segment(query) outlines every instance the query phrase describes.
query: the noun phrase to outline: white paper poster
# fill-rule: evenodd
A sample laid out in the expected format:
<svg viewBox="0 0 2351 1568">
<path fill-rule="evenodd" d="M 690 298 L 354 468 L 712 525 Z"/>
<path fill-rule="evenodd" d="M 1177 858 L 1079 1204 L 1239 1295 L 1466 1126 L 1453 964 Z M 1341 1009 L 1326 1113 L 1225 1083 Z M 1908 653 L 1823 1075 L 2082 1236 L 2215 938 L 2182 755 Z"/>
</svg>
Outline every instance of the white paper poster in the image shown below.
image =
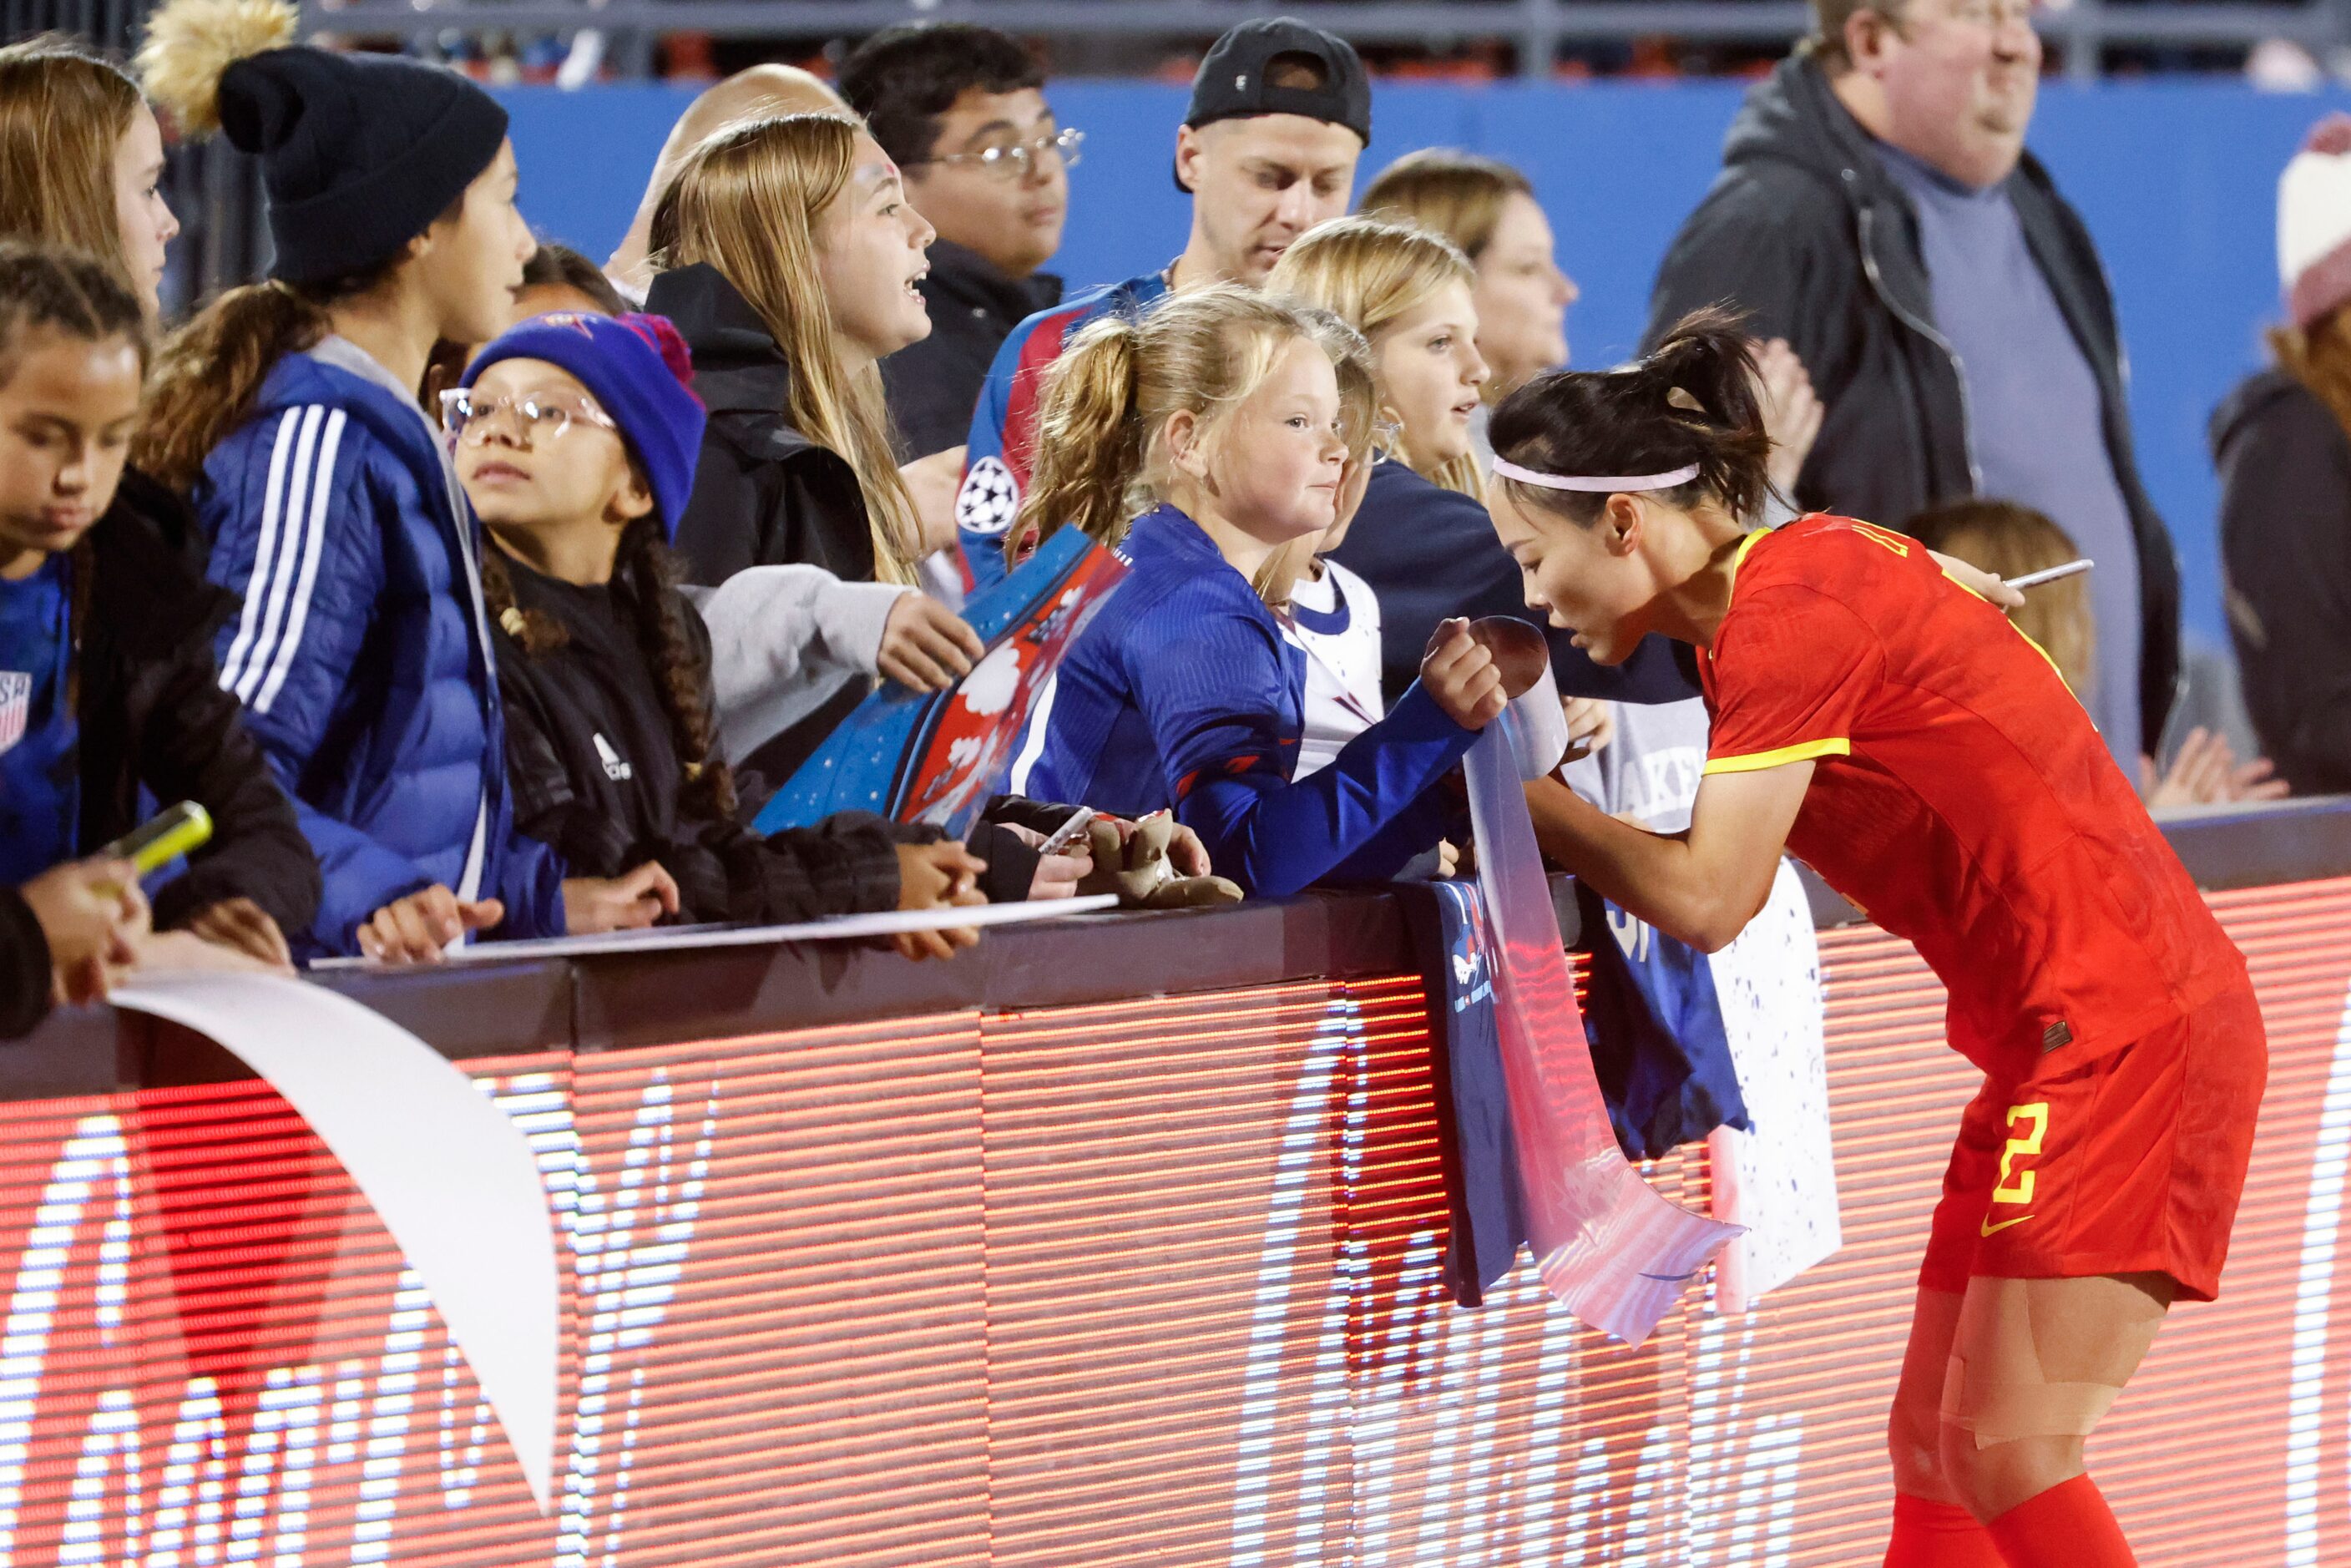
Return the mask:
<svg viewBox="0 0 2351 1568">
<path fill-rule="evenodd" d="M 419 1039 L 354 1000 L 299 980 L 263 975 L 194 973 L 146 977 L 112 993 L 112 1004 L 178 1023 L 219 1042 L 266 1081 L 304 1119 L 352 1177 L 425 1288 L 511 1447 L 542 1515 L 548 1513 L 558 1399 L 559 1288 L 554 1226 L 535 1157 L 523 1134 L 465 1072 Z"/>
<path fill-rule="evenodd" d="M 497 942 L 472 941 L 446 955 L 452 962 L 490 962 L 547 957 L 571 958 L 603 954 L 762 946 L 790 942 L 862 940 L 906 933 L 964 928 L 979 929 L 1052 920 L 1102 912 L 1116 907 L 1117 894 L 1102 894 L 1037 902 L 928 908 L 835 915 L 794 925 L 741 927 L 725 925 L 659 926 L 590 936 Z M 366 958 L 329 958 L 311 961 L 309 970 L 392 967 Z"/>
<path fill-rule="evenodd" d="M 1767 905 L 1738 937 L 1710 959 L 1728 1040 L 1753 1131 L 1718 1128 L 1708 1139 L 1716 1218 L 1748 1228 L 1723 1255 L 1716 1282 L 1719 1310 L 1737 1313 L 1838 1250 L 1842 1243 L 1824 1055 L 1824 1002 L 1814 924 L 1801 879 L 1792 864 L 1782 859 Z"/>
</svg>

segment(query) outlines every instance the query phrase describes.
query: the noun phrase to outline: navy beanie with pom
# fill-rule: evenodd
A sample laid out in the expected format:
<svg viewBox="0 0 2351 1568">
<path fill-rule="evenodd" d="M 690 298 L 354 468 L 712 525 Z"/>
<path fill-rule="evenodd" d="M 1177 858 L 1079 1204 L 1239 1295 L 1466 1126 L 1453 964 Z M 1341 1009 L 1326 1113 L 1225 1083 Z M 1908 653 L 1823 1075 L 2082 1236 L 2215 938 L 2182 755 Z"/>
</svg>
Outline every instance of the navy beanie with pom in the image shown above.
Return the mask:
<svg viewBox="0 0 2351 1568">
<path fill-rule="evenodd" d="M 478 87 L 452 70 L 396 57 L 293 47 L 268 50 L 231 63 L 219 78 L 217 111 L 223 129 L 236 148 L 260 157 L 276 256 L 270 273 L 286 283 L 308 284 L 364 276 L 391 261 L 454 205 L 496 156 L 507 132 L 507 112 Z"/>
<path fill-rule="evenodd" d="M 692 389 L 691 352 L 666 317 L 633 314 L 612 318 L 569 311 L 528 319 L 490 343 L 469 364 L 460 384 L 470 389 L 488 367 L 503 360 L 528 359 L 555 364 L 580 381 L 615 423 L 645 475 L 666 534 L 673 541 L 691 493 L 707 413 Z"/>
</svg>

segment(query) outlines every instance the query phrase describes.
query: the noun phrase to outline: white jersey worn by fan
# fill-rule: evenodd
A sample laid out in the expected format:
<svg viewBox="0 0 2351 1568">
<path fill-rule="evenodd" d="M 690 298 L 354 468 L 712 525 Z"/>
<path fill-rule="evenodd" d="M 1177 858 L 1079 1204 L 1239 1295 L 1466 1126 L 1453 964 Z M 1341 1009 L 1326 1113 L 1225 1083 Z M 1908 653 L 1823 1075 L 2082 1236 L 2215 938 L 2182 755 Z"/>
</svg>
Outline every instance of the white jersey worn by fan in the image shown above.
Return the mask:
<svg viewBox="0 0 2351 1568">
<path fill-rule="evenodd" d="M 1293 588 L 1289 615 L 1280 617 L 1285 637 L 1307 655 L 1301 735 L 1293 779 L 1302 779 L 1327 766 L 1347 743 L 1384 716 L 1381 686 L 1381 615 L 1375 593 L 1361 577 L 1331 560 L 1319 560 L 1320 577 L 1301 577 Z"/>
</svg>

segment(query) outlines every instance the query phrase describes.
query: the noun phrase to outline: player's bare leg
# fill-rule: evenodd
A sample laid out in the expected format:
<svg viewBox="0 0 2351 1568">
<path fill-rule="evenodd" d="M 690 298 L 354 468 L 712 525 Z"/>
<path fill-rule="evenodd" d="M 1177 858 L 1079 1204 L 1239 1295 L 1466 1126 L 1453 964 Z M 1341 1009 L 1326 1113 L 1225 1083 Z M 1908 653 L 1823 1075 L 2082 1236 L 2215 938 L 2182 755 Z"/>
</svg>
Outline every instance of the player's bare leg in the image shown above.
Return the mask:
<svg viewBox="0 0 2351 1568">
<path fill-rule="evenodd" d="M 1964 1299 L 1959 1292 L 1919 1290 L 1888 1429 L 1888 1443 L 1896 1492 L 1956 1505 L 1961 1500 L 1944 1476 L 1941 1457 L 1941 1396 Z"/>
<path fill-rule="evenodd" d="M 2168 1275 L 2151 1273 L 2074 1279 L 1973 1279 L 1962 1301 L 1942 1395 L 1942 1478 L 1972 1515 L 1985 1523 L 2011 1568 L 2115 1568 L 2136 1561 L 2083 1466 L 2085 1443 L 2151 1348 L 2176 1290 Z"/>
<path fill-rule="evenodd" d="M 1966 1506 L 1942 1464 L 1942 1393 L 1965 1300 L 1959 1292 L 1922 1289 L 1918 1291 L 1902 1370 L 1889 1421 L 1888 1441 L 1896 1500 L 1892 1534 L 1885 1563 L 1887 1568 L 2004 1568 L 2004 1562 L 1989 1534 Z"/>
</svg>

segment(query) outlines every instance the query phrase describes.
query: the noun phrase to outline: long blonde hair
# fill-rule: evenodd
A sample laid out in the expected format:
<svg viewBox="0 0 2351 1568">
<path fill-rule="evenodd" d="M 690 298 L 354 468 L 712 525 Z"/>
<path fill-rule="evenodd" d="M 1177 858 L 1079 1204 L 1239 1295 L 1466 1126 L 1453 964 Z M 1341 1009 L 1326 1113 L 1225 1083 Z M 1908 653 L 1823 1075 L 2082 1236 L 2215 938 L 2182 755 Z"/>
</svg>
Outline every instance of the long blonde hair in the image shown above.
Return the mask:
<svg viewBox="0 0 2351 1568">
<path fill-rule="evenodd" d="M 791 365 L 789 419 L 807 439 L 841 455 L 852 468 L 868 513 L 878 580 L 911 584 L 922 538 L 914 505 L 898 472 L 878 366 L 845 371 L 841 341 L 827 308 L 818 264 L 819 228 L 824 210 L 844 191 L 853 166 L 859 122 L 844 115 L 820 113 L 768 117 L 734 126 L 705 141 L 688 156 L 657 205 L 650 233 L 655 267 L 664 270 L 701 263 L 715 267 L 758 313 Z"/>
<path fill-rule="evenodd" d="M 0 236 L 71 246 L 96 257 L 136 296 L 120 231 L 114 184 L 116 152 L 143 102 L 140 89 L 125 72 L 60 35 L 44 35 L 0 47 Z"/>
<path fill-rule="evenodd" d="M 1358 207 L 1360 215 L 1388 218 L 1431 231 L 1451 241 L 1474 265 L 1490 243 L 1511 195 L 1534 196 L 1527 176 L 1505 162 L 1455 149 L 1429 148 L 1407 153 L 1381 172 L 1366 190 Z"/>
<path fill-rule="evenodd" d="M 1354 215 L 1332 220 L 1310 231 L 1286 251 L 1267 282 L 1268 291 L 1330 310 L 1354 328 L 1374 347 L 1387 329 L 1450 284 L 1472 285 L 1475 268 L 1457 246 L 1434 232 L 1394 222 Z M 1429 464 L 1414 456 L 1406 435 L 1397 435 L 1394 454 L 1435 484 L 1482 500 L 1483 480 L 1473 455 Z"/>
<path fill-rule="evenodd" d="M 1323 349 L 1338 370 L 1351 453 L 1360 453 L 1368 438 L 1369 381 L 1360 336 L 1332 315 L 1232 285 L 1215 285 L 1168 298 L 1138 318 L 1117 313 L 1092 323 L 1072 340 L 1048 374 L 1040 417 L 1036 462 L 1019 524 L 1008 533 L 1008 550 L 1071 525 L 1108 544 L 1121 541 L 1133 520 L 1165 496 L 1168 476 L 1163 433 L 1170 417 L 1187 411 L 1207 423 L 1224 416 L 1255 392 L 1288 344 L 1302 338 Z"/>
</svg>

